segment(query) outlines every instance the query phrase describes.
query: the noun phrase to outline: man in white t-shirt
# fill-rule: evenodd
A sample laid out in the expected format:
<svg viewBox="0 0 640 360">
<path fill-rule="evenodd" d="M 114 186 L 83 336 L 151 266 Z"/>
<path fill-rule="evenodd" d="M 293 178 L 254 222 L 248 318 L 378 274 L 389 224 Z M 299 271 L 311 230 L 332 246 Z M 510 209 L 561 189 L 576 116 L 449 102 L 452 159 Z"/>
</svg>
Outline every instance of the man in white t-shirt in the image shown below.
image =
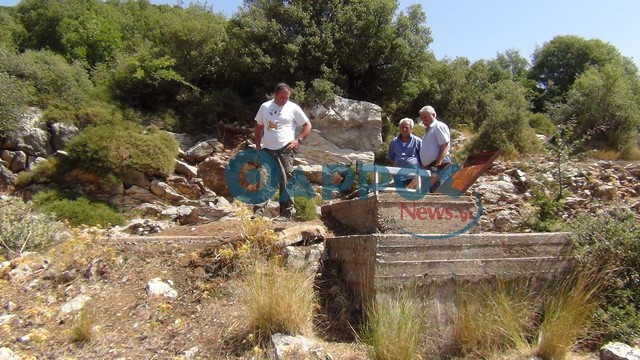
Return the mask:
<svg viewBox="0 0 640 360">
<path fill-rule="evenodd" d="M 447 125 L 436 118 L 437 114 L 432 106 L 424 106 L 419 112 L 421 120 L 425 128 L 425 133 L 422 140 L 422 146 L 420 152 L 420 158 L 422 166 L 426 168 L 435 167 L 440 169 L 450 162 L 449 150 L 450 138 L 450 131 Z"/>
<path fill-rule="evenodd" d="M 425 106 L 418 111 L 422 122 L 425 127 L 425 133 L 422 139 L 422 145 L 420 151 L 420 160 L 422 167 L 431 171 L 432 175 L 430 191 L 435 192 L 445 179 L 440 178 L 438 171 L 444 168 L 451 163 L 449 151 L 450 145 L 450 131 L 448 126 L 444 123 L 438 120 L 436 112 L 432 106 Z"/>
<path fill-rule="evenodd" d="M 286 83 L 279 83 L 276 87 L 273 99 L 265 102 L 261 105 L 255 117 L 256 123 L 254 138 L 256 149 L 262 149 L 272 156 L 278 165 L 281 175 L 279 190 L 281 198 L 285 191 L 287 181 L 293 173 L 293 163 L 294 153 L 311 131 L 312 126 L 307 116 L 299 106 L 289 100 L 291 89 Z M 280 218 L 289 219 L 293 213 L 293 198 L 291 197 L 288 201 L 280 200 Z M 296 139 L 295 132 L 297 127 L 301 127 L 300 133 Z M 254 212 L 264 211 L 261 207 L 254 207 Z"/>
</svg>

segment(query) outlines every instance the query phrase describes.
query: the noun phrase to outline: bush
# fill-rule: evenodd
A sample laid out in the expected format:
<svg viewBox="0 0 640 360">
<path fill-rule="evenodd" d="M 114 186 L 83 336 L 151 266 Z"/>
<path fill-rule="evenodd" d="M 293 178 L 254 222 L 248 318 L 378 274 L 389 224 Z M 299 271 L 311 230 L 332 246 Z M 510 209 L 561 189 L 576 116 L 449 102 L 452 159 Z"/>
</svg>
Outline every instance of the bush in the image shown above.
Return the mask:
<svg viewBox="0 0 640 360">
<path fill-rule="evenodd" d="M 127 170 L 135 170 L 150 176 L 161 174 L 167 175 L 173 173 L 175 166 L 175 159 L 178 153 L 178 145 L 176 140 L 168 133 L 153 127 L 146 131 L 140 127 L 133 124 L 124 124 L 116 126 L 109 126 L 105 125 L 89 127 L 70 140 L 66 148 L 71 162 L 85 171 L 93 172 L 103 176 L 113 175 L 120 179 Z"/>
<path fill-rule="evenodd" d="M 555 126 L 549 117 L 544 114 L 539 113 L 537 114 L 533 114 L 529 119 L 529 124 L 538 134 L 542 134 L 548 136 L 553 135 L 556 130 Z"/>
<path fill-rule="evenodd" d="M 498 353 L 513 349 L 523 350 L 529 347 L 527 340 L 533 333 L 533 320 L 537 307 L 536 300 L 532 298 L 532 283 L 527 279 L 508 281 L 497 278 L 495 284 L 484 283 L 464 289 L 458 296 L 459 310 L 454 319 L 454 327 L 455 341 L 463 354 L 476 354 L 483 358 L 490 358 Z"/>
<path fill-rule="evenodd" d="M 0 71 L 0 139 L 10 131 L 15 129 L 17 125 L 21 114 L 24 113 L 27 107 L 29 96 L 29 91 L 27 86 L 14 77 Z M 0 49 L 0 60 L 2 60 L 2 49 Z"/>
<path fill-rule="evenodd" d="M 14 197 L 2 197 L 0 200 L 0 242 L 6 252 L 22 253 L 29 250 L 37 250 L 50 244 L 59 227 L 50 217 L 35 211 L 31 204 L 23 202 L 21 199 Z"/>
<path fill-rule="evenodd" d="M 590 216 L 579 216 L 571 224 L 572 230 L 571 237 L 574 247 L 574 255 L 579 267 L 598 273 L 611 275 L 604 290 L 604 300 L 596 313 L 595 320 L 594 338 L 602 343 L 610 341 L 623 341 L 640 337 L 640 302 L 636 299 L 640 299 L 640 266 L 640 226 L 635 214 L 627 210 L 616 210 L 596 217 Z"/>
<path fill-rule="evenodd" d="M 86 103 L 79 107 L 64 103 L 55 103 L 48 107 L 44 112 L 42 118 L 47 124 L 52 124 L 58 122 L 63 122 L 72 124 L 82 128 L 101 125 L 116 125 L 124 123 L 124 117 L 120 110 L 114 106 L 104 102 L 94 100 Z"/>
<path fill-rule="evenodd" d="M 59 164 L 59 159 L 52 157 L 43 162 L 38 162 L 29 170 L 18 173 L 15 186 L 18 188 L 22 188 L 34 183 L 39 184 L 54 182 L 58 174 Z"/>
<path fill-rule="evenodd" d="M 319 214 L 317 213 L 317 209 L 318 197 L 313 198 L 301 197 L 295 197 L 294 207 L 295 209 L 295 219 L 302 221 L 308 221 L 315 220 L 319 218 Z"/>
<path fill-rule="evenodd" d="M 554 184 L 550 184 L 546 187 L 539 186 L 532 189 L 532 197 L 530 200 L 536 209 L 535 214 L 530 218 L 525 221 L 525 225 L 535 231 L 543 232 L 560 231 L 565 227 L 565 221 L 561 216 L 564 205 L 564 200 L 561 196 L 557 196 L 548 189 L 556 190 L 558 186 Z"/>
<path fill-rule="evenodd" d="M 49 51 L 36 51 L 28 50 L 20 55 L 7 55 L 0 69 L 11 75 L 29 82 L 36 92 L 36 96 L 32 104 L 45 109 L 49 104 L 59 102 L 77 106 L 86 101 L 93 86 L 88 74 L 80 64 L 70 64 L 61 56 Z"/>
<path fill-rule="evenodd" d="M 100 226 L 105 227 L 111 225 L 123 225 L 127 222 L 123 215 L 106 203 L 69 193 L 65 193 L 58 191 L 45 191 L 34 194 L 33 201 L 35 205 L 44 212 L 55 215 L 59 219 L 68 221 L 72 226 Z"/>
</svg>

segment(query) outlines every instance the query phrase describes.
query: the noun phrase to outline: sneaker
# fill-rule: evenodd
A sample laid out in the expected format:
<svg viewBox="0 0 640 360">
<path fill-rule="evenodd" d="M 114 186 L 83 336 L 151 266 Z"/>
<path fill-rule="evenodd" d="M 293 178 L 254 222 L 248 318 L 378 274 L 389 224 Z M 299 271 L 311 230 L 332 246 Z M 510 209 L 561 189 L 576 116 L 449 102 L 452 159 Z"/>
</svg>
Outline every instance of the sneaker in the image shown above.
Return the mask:
<svg viewBox="0 0 640 360">
<path fill-rule="evenodd" d="M 279 222 L 286 221 L 290 221 L 291 219 L 290 217 L 284 216 L 281 215 L 281 216 L 276 217 L 271 220 Z"/>
</svg>

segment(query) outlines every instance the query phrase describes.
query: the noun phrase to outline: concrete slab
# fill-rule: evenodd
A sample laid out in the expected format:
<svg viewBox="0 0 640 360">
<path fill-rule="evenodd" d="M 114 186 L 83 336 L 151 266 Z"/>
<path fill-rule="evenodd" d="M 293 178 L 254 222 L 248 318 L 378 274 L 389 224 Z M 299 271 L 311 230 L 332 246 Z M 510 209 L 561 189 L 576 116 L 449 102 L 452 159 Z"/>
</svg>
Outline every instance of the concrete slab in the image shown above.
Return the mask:
<svg viewBox="0 0 640 360">
<path fill-rule="evenodd" d="M 479 216 L 479 206 L 476 198 L 469 196 L 452 197 L 447 195 L 429 194 L 416 200 L 407 199 L 397 192 L 390 193 L 369 194 L 366 198 L 345 200 L 322 206 L 322 215 L 332 218 L 347 227 L 352 234 L 391 233 L 400 234 L 452 234 L 466 228 L 473 233 L 473 224 Z"/>
</svg>

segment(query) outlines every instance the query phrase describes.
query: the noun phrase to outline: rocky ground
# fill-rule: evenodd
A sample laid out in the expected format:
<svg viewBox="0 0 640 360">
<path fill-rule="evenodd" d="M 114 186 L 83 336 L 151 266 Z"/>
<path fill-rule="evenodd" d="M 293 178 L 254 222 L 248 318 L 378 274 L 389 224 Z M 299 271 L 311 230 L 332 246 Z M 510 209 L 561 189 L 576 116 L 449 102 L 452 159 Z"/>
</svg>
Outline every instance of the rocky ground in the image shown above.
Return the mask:
<svg viewBox="0 0 640 360">
<path fill-rule="evenodd" d="M 171 242 L 120 242 L 105 236 L 87 232 L 74 234 L 74 240 L 40 254 L 31 254 L 1 268 L 0 296 L 3 307 L 0 317 L 0 347 L 8 348 L 21 359 L 245 359 L 267 357 L 266 351 L 254 347 L 247 333 L 242 288 L 239 276 L 227 275 L 215 268 L 214 253 L 211 248 L 189 242 L 189 236 L 212 235 L 232 241 L 241 237 L 242 222 L 238 217 L 198 226 L 174 227 L 159 235 L 174 238 Z M 366 359 L 366 349 L 357 343 L 346 322 L 338 323 L 329 312 L 336 310 L 329 305 L 319 309 L 316 319 L 317 342 L 336 359 Z M 151 279 L 167 284 L 174 292 L 151 293 Z M 331 287 L 335 281 L 319 275 L 316 282 L 318 289 Z M 82 329 L 83 320 L 89 337 L 85 342 L 75 338 Z M 305 224 L 290 222 L 277 225 L 280 229 Z M 330 303 L 324 294 L 322 303 Z"/>
</svg>

